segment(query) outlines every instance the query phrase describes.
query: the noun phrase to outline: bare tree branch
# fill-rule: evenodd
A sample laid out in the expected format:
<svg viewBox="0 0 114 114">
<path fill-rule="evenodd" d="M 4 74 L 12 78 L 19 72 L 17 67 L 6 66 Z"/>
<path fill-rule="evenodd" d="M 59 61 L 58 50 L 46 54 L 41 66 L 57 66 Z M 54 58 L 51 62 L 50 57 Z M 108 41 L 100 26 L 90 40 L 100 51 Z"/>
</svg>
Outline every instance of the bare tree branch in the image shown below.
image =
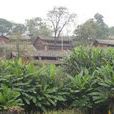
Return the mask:
<svg viewBox="0 0 114 114">
<path fill-rule="evenodd" d="M 76 14 L 70 14 L 67 8 L 63 7 L 57 7 L 53 8 L 53 10 L 49 11 L 48 16 L 47 14 L 48 18 L 48 19 L 51 23 L 53 28 L 54 33 L 54 37 L 56 38 L 59 38 L 61 34 L 61 33 L 68 23 L 69 24 L 71 22 L 73 22 L 73 20 L 76 16 Z"/>
</svg>

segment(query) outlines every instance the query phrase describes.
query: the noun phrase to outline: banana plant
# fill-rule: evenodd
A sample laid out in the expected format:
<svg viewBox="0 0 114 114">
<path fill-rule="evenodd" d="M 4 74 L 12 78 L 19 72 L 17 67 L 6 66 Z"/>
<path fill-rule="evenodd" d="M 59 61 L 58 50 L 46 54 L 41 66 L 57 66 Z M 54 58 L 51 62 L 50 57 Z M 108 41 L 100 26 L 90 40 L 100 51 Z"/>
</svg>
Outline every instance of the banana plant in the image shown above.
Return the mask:
<svg viewBox="0 0 114 114">
<path fill-rule="evenodd" d="M 0 92 L 0 110 L 10 110 L 10 108 L 18 106 L 22 106 L 23 105 L 21 99 L 17 97 L 21 96 L 20 95 L 20 93 L 14 90 L 12 90 L 6 86 L 5 85 L 1 87 Z"/>
</svg>

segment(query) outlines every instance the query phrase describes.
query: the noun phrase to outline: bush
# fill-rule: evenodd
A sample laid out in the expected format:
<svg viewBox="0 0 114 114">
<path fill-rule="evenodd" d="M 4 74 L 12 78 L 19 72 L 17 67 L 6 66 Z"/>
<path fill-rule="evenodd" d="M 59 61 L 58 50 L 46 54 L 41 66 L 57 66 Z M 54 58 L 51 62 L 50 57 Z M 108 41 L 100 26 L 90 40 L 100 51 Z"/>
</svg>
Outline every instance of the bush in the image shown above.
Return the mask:
<svg viewBox="0 0 114 114">
<path fill-rule="evenodd" d="M 77 108 L 88 113 L 92 111 L 99 114 L 100 113 L 105 113 L 112 108 L 113 108 L 114 92 L 114 61 L 113 63 L 114 57 L 114 49 L 108 48 L 110 49 L 88 48 L 84 48 L 80 47 L 75 49 L 70 56 L 66 59 L 64 67 L 64 72 L 61 67 L 57 67 L 54 65 L 40 65 L 39 67 L 35 66 L 31 63 L 24 64 L 26 63 L 21 60 L 22 59 L 16 60 L 6 60 L 0 61 L 0 110 L 8 110 L 15 109 L 12 107 L 21 107 L 18 109 L 23 109 L 26 111 L 36 111 L 45 112 L 49 110 L 59 110 Z M 11 94 L 11 96 L 8 95 Z"/>
<path fill-rule="evenodd" d="M 102 49 L 104 48 L 92 48 L 78 47 L 80 48 L 76 48 L 72 51 L 71 55 L 65 58 L 64 63 L 65 63 L 63 67 L 64 67 L 65 71 L 66 72 L 73 76 L 77 74 L 78 74 L 83 71 L 83 72 L 87 69 L 89 72 L 89 74 L 92 74 L 96 69 L 102 67 L 100 66 L 108 65 L 106 64 L 114 65 L 114 49 L 112 48 Z"/>
<path fill-rule="evenodd" d="M 15 92 L 19 93 L 18 99 L 16 100 L 20 99 L 22 102 L 22 108 L 23 108 L 28 111 L 44 111 L 48 110 L 55 109 L 59 108 L 61 106 L 60 104 L 65 101 L 65 94 L 67 94 L 63 91 L 64 81 L 65 81 L 60 68 L 56 69 L 55 65 L 49 65 L 40 67 L 40 68 L 33 65 L 32 63 L 24 64 L 22 60 L 20 59 L 18 60 L 9 60 L 1 61 L 0 68 L 0 88 L 3 89 L 3 86 L 7 86 L 11 91 L 15 93 Z M 20 106 L 20 105 L 15 103 L 15 106 Z M 59 72 L 59 76 L 57 76 L 57 72 Z M 4 105 L 1 101 L 1 106 L 3 105 L 4 107 Z M 2 90 L 0 93 L 2 94 Z M 7 102 L 7 101 L 8 100 L 4 101 Z M 6 106 L 8 109 L 7 105 Z M 2 109 L 3 111 L 3 108 Z"/>
</svg>

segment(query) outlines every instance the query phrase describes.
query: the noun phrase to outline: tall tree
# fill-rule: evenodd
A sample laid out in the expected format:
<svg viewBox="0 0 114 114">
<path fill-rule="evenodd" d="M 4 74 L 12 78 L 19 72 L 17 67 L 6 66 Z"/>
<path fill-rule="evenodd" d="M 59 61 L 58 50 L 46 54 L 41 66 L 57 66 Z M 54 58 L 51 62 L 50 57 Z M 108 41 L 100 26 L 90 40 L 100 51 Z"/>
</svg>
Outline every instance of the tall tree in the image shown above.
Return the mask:
<svg viewBox="0 0 114 114">
<path fill-rule="evenodd" d="M 103 17 L 104 19 L 103 15 L 102 15 L 98 13 L 97 12 L 94 16 L 95 20 L 96 18 L 97 23 L 101 24 L 105 24 L 104 23 Z"/>
<path fill-rule="evenodd" d="M 74 32 L 77 38 L 81 40 L 85 40 L 89 39 L 96 38 L 97 25 L 96 24 L 93 20 L 94 19 L 90 19 L 88 20 L 83 24 L 78 26 L 77 28 Z"/>
<path fill-rule="evenodd" d="M 26 31 L 26 27 L 22 24 L 18 24 L 8 21 L 5 19 L 0 19 L 0 33 L 1 35 L 5 35 L 13 33 L 17 32 L 15 33 L 19 32 L 21 34 L 25 32 Z"/>
<path fill-rule="evenodd" d="M 0 18 L 0 34 L 4 35 L 5 34 L 9 33 L 12 28 L 13 24 L 14 23 L 10 22 L 5 19 Z"/>
<path fill-rule="evenodd" d="M 108 38 L 109 34 L 109 30 L 108 26 L 104 23 L 103 18 L 103 16 L 99 14 L 95 14 L 94 18 L 92 19 L 87 20 L 84 24 L 79 25 L 74 32 L 74 33 L 76 37 L 77 38 L 83 41 L 87 41 L 89 39 L 103 39 Z"/>
<path fill-rule="evenodd" d="M 97 37 L 99 38 L 107 38 L 109 35 L 109 30 L 108 25 L 104 22 L 103 17 L 104 19 L 103 15 L 102 15 L 98 13 L 97 12 L 94 16 L 95 21 L 98 27 L 97 32 Z M 100 37 L 100 36 L 101 36 L 102 37 Z"/>
<path fill-rule="evenodd" d="M 33 34 L 33 37 L 35 37 L 39 35 L 48 36 L 52 35 L 51 34 L 51 31 L 47 24 L 41 19 L 43 18 L 38 17 L 37 18 L 33 18 L 33 19 L 26 20 L 26 23 L 27 29 L 32 36 Z"/>
<path fill-rule="evenodd" d="M 76 14 L 70 13 L 69 12 L 67 8 L 63 7 L 55 7 L 50 11 L 49 11 L 47 15 L 49 22 L 51 22 L 52 27 L 54 35 L 54 38 L 59 38 L 60 37 L 63 30 L 66 26 L 67 25 L 74 21 L 74 20 L 76 16 Z"/>
<path fill-rule="evenodd" d="M 13 27 L 11 32 L 14 33 L 18 33 L 23 34 L 26 30 L 26 29 L 25 25 L 21 24 L 15 24 Z"/>
<path fill-rule="evenodd" d="M 114 37 L 114 26 L 113 26 L 109 28 L 109 33 L 110 37 Z"/>
</svg>

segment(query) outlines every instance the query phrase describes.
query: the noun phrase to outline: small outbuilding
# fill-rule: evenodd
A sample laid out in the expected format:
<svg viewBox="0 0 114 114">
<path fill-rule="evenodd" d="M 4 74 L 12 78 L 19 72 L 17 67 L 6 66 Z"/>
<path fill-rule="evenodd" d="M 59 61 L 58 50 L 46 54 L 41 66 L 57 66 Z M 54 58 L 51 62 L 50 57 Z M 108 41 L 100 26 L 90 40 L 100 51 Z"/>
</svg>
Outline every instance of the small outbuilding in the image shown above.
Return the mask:
<svg viewBox="0 0 114 114">
<path fill-rule="evenodd" d="M 92 45 L 96 47 L 114 47 L 114 39 L 105 39 L 107 40 L 101 39 L 97 39 L 93 41 Z"/>
</svg>

